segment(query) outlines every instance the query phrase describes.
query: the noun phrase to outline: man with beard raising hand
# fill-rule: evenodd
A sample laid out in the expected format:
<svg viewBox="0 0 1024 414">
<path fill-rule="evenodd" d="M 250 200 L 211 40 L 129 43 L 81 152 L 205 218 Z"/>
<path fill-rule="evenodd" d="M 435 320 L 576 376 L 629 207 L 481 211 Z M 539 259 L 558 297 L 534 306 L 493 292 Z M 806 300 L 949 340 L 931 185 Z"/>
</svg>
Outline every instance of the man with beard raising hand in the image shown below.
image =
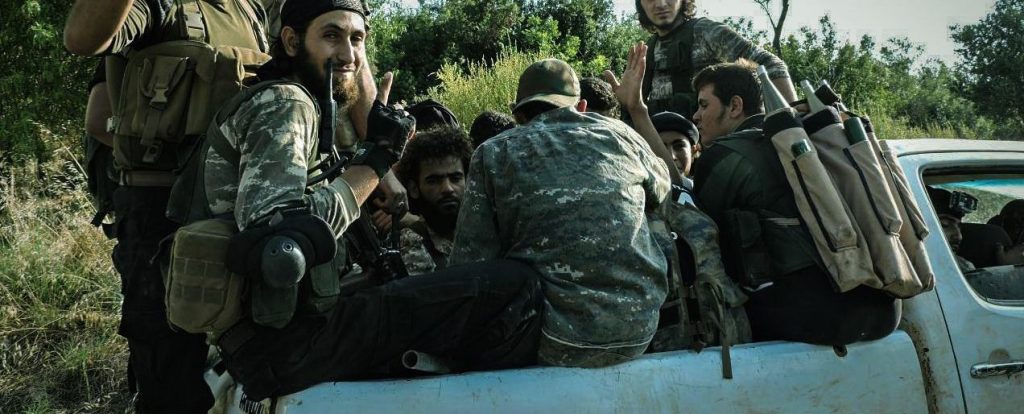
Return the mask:
<svg viewBox="0 0 1024 414">
<path fill-rule="evenodd" d="M 334 97 L 355 122 L 366 110 L 356 107 L 367 100 L 358 87 L 367 69 L 365 43 L 368 33 L 367 12 L 359 0 L 289 0 L 282 6 L 280 41 L 272 49 L 273 60 L 258 71 L 262 83 L 236 97 L 218 114 L 209 131 L 210 149 L 202 153 L 200 183 L 206 208 L 214 217 L 232 217 L 241 232 L 231 240 L 261 240 L 252 248 L 227 259 L 233 263 L 245 261 L 247 288 L 241 299 L 242 321 L 212 337 L 232 377 L 243 385 L 248 397 L 258 399 L 292 393 L 321 382 L 401 375 L 401 355 L 411 349 L 452 361 L 457 369 L 490 369 L 527 365 L 535 362 L 542 308 L 537 273 L 527 265 L 510 260 L 490 260 L 449 268 L 433 274 L 398 280 L 339 297 L 347 270 L 343 234 L 360 214 L 360 207 L 401 155 L 406 140 L 414 133 L 414 123 L 409 115 L 374 101 L 366 120 L 366 137 L 341 177 L 313 183 L 309 173 L 320 163 L 318 128 L 326 108 L 319 108 L 310 92 L 325 89 L 327 61 L 332 62 L 337 83 Z M 293 238 L 308 265 L 300 278 L 282 279 L 281 267 L 263 267 L 270 256 L 260 243 L 282 235 Z M 316 234 L 284 223 L 320 224 Z M 322 227 L 331 228 L 325 241 Z"/>
<path fill-rule="evenodd" d="M 402 242 L 403 256 L 407 268 L 411 274 L 423 273 L 445 268 L 448 255 L 451 249 L 462 199 L 466 184 L 465 178 L 472 152 L 466 134 L 458 127 L 439 127 L 420 133 L 409 143 L 397 168 L 398 177 L 408 190 L 411 203 L 411 212 L 422 216 L 422 220 L 418 220 L 409 227 L 402 230 Z"/>
</svg>

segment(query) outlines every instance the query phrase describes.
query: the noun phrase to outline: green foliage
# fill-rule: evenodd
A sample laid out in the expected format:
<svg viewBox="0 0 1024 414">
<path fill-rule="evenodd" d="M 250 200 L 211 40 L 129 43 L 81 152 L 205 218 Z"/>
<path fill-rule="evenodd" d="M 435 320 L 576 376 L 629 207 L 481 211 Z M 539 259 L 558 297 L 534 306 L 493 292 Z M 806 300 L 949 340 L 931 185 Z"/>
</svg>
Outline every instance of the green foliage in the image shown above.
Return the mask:
<svg viewBox="0 0 1024 414">
<path fill-rule="evenodd" d="M 109 260 L 111 244 L 97 229 L 89 225 L 90 205 L 83 191 L 67 188 L 76 183 L 51 179 L 35 180 L 36 173 L 22 168 L 10 168 L 8 177 L 0 186 L 0 413 L 97 412 L 123 412 L 129 398 L 125 381 L 126 344 L 116 333 L 119 306 L 118 279 Z M 41 166 L 47 177 L 75 176 L 80 184 L 81 173 L 75 173 L 74 163 L 66 154 Z M 37 194 L 52 194 L 43 198 Z"/>
<path fill-rule="evenodd" d="M 398 0 L 381 0 L 376 6 L 372 22 L 371 48 L 372 59 L 378 69 L 395 71 L 396 77 L 392 90 L 396 99 L 409 99 L 440 83 L 437 73 L 444 64 L 457 64 L 467 71 L 472 62 L 493 62 L 504 50 L 516 50 L 558 57 L 573 64 L 582 76 L 597 74 L 608 68 L 620 68 L 624 65 L 626 45 L 648 37 L 631 17 L 615 18 L 611 0 L 422 0 L 419 8 L 403 8 Z"/>
<path fill-rule="evenodd" d="M 468 126 L 477 115 L 486 110 L 491 110 L 505 113 L 509 112 L 509 104 L 514 102 L 519 76 L 531 63 L 541 58 L 542 54 L 517 52 L 510 50 L 501 53 L 498 58 L 489 64 L 485 62 L 470 63 L 467 70 L 452 63 L 446 63 L 437 74 L 441 84 L 428 90 L 427 95 L 441 102 L 450 109 L 463 124 Z"/>
<path fill-rule="evenodd" d="M 952 26 L 953 38 L 958 44 L 957 53 L 961 56 L 963 70 L 967 81 L 968 94 L 986 114 L 1013 119 L 1018 124 L 1024 123 L 1024 50 L 1024 0 L 997 0 L 993 11 L 976 24 Z"/>
<path fill-rule="evenodd" d="M 0 24 L 0 95 L 5 101 L 0 116 L 0 165 L 15 165 L 30 161 L 44 161 L 50 157 L 54 149 L 62 146 L 71 147 L 82 131 L 86 96 L 84 91 L 92 69 L 91 62 L 71 57 L 63 48 L 61 30 L 68 8 L 66 1 L 50 0 L 13 0 L 0 2 L 0 15 L 7 24 Z M 49 133 L 61 138 L 59 142 L 48 142 L 45 138 Z"/>
</svg>

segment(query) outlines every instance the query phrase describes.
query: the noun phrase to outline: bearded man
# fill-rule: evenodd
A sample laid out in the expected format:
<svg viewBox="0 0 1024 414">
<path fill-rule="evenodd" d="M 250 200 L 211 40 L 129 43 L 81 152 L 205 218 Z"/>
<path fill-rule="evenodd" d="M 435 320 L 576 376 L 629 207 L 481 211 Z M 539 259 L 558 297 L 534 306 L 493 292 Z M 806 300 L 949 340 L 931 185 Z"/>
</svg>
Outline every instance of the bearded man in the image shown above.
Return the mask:
<svg viewBox="0 0 1024 414">
<path fill-rule="evenodd" d="M 366 76 L 367 9 L 357 0 L 289 0 L 282 6 L 280 40 L 272 49 L 273 60 L 258 70 L 261 82 L 235 98 L 219 112 L 210 129 L 209 146 L 202 154 L 198 198 L 211 217 L 233 219 L 240 232 L 232 241 L 257 240 L 257 247 L 239 255 L 256 266 L 245 273 L 247 287 L 240 303 L 245 311 L 240 322 L 212 336 L 233 378 L 244 385 L 247 396 L 257 399 L 293 393 L 321 382 L 400 375 L 402 354 L 412 349 L 449 360 L 460 369 L 488 369 L 527 365 L 535 361 L 541 304 L 536 271 L 512 260 L 495 260 L 450 268 L 434 274 L 398 280 L 342 296 L 340 283 L 349 271 L 343 234 L 360 213 L 360 208 L 401 155 L 405 143 L 414 132 L 414 122 L 408 114 L 374 101 L 365 122 L 365 139 L 340 177 L 317 181 L 309 173 L 324 164 L 318 131 L 321 122 L 355 122 L 368 111 L 357 106 L 367 101 L 359 86 Z M 282 279 L 276 267 L 263 265 L 280 252 L 264 248 L 280 235 L 293 238 L 308 265 L 298 278 Z M 309 92 L 327 89 L 327 67 L 333 66 L 334 98 L 349 117 L 321 119 L 327 112 Z M 306 237 L 310 229 L 285 226 L 295 217 L 328 228 L 329 238 Z M 244 235 L 268 234 L 257 238 Z"/>
<path fill-rule="evenodd" d="M 454 238 L 459 211 L 466 185 L 466 176 L 472 151 L 466 134 L 459 127 L 442 127 L 419 133 L 406 149 L 397 170 L 399 178 L 409 191 L 411 213 L 419 214 L 423 218 L 402 231 L 403 258 L 410 273 L 423 273 L 445 268 Z"/>
</svg>

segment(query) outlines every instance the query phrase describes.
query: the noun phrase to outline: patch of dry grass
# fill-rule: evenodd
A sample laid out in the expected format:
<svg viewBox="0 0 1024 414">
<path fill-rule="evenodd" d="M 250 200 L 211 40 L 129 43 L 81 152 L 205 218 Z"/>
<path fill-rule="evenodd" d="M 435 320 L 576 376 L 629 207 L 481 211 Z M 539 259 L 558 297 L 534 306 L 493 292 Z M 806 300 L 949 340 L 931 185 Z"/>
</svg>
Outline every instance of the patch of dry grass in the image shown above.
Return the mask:
<svg viewBox="0 0 1024 414">
<path fill-rule="evenodd" d="M 125 380 L 126 342 L 116 334 L 120 302 L 119 281 L 110 261 L 111 242 L 89 223 L 93 209 L 82 187 L 83 175 L 69 156 L 38 168 L 4 169 L 6 178 L 0 185 L 0 413 L 99 413 L 124 412 L 128 398 Z"/>
</svg>

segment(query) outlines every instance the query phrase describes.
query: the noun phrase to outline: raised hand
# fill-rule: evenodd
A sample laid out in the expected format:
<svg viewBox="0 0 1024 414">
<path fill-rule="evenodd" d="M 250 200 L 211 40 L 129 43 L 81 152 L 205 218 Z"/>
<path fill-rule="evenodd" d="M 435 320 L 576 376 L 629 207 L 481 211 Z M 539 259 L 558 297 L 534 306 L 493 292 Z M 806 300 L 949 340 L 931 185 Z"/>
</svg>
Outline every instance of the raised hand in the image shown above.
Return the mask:
<svg viewBox="0 0 1024 414">
<path fill-rule="evenodd" d="M 621 76 L 621 82 L 612 71 L 608 70 L 604 71 L 604 78 L 611 86 L 619 103 L 628 111 L 645 107 L 642 96 L 642 89 L 644 74 L 646 66 L 647 45 L 641 42 L 631 46 L 628 54 L 626 67 Z"/>
</svg>

